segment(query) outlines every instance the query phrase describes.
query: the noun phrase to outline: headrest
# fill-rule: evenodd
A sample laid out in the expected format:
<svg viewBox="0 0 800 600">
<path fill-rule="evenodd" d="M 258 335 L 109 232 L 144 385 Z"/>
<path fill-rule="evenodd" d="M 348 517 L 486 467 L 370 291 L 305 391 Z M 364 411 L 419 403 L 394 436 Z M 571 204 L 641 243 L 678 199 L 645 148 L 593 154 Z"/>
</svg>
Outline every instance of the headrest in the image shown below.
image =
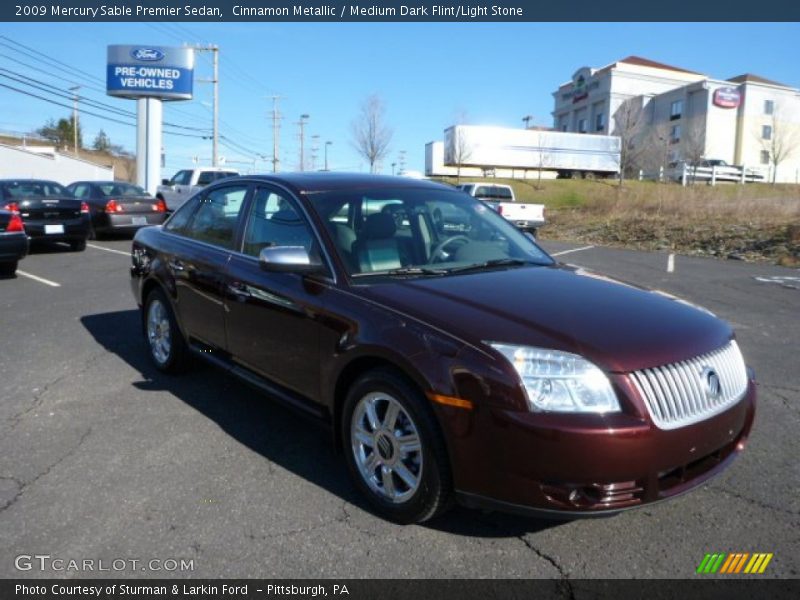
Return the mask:
<svg viewBox="0 0 800 600">
<path fill-rule="evenodd" d="M 396 224 L 392 215 L 388 213 L 377 213 L 368 216 L 364 226 L 363 235 L 369 240 L 385 239 L 393 237 L 396 231 Z"/>
</svg>

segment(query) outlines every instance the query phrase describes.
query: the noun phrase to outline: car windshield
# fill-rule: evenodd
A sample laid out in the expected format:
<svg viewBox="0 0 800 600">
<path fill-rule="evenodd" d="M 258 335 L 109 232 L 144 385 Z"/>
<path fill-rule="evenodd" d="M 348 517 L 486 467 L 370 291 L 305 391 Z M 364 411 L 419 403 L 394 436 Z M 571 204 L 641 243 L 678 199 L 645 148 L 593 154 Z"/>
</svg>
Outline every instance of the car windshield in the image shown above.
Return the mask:
<svg viewBox="0 0 800 600">
<path fill-rule="evenodd" d="M 529 238 L 486 205 L 458 191 L 433 189 L 406 188 L 321 193 L 310 196 L 310 202 L 325 223 L 336 251 L 351 276 L 355 278 L 390 277 L 443 276 L 479 270 L 553 264 L 553 260 Z"/>
<path fill-rule="evenodd" d="M 114 196 L 119 196 L 123 197 L 128 196 L 138 197 L 150 195 L 145 190 L 137 186 L 127 183 L 115 182 L 97 184 L 102 194 L 107 197 Z"/>
<path fill-rule="evenodd" d="M 16 199 L 58 197 L 64 197 L 69 198 L 73 196 L 63 187 L 55 182 L 43 181 L 28 181 L 23 180 L 6 182 L 2 184 L 6 197 Z"/>
</svg>

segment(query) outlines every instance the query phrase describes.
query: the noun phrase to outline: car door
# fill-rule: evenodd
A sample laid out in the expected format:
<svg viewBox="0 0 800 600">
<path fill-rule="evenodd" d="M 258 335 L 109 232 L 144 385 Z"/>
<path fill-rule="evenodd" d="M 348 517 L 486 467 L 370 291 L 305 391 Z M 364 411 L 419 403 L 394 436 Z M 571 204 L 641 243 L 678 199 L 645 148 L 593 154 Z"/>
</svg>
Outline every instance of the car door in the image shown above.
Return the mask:
<svg viewBox="0 0 800 600">
<path fill-rule="evenodd" d="M 191 339 L 222 350 L 227 348 L 223 310 L 223 286 L 225 269 L 238 239 L 239 219 L 249 187 L 246 183 L 211 188 L 200 197 L 199 204 L 173 247 L 172 253 L 165 257 L 166 267 L 175 283 L 176 297 L 176 309 L 186 334 Z"/>
<path fill-rule="evenodd" d="M 319 251 L 319 241 L 297 201 L 284 191 L 265 184 L 257 184 L 253 192 L 243 235 L 241 253 L 234 254 L 229 261 L 225 286 L 226 322 L 230 352 L 236 362 L 264 377 L 306 397 L 317 398 L 319 394 L 319 345 L 320 323 L 326 287 L 314 279 L 296 273 L 268 272 L 259 265 L 258 256 L 261 249 L 270 246 L 303 246 L 312 253 Z"/>
</svg>

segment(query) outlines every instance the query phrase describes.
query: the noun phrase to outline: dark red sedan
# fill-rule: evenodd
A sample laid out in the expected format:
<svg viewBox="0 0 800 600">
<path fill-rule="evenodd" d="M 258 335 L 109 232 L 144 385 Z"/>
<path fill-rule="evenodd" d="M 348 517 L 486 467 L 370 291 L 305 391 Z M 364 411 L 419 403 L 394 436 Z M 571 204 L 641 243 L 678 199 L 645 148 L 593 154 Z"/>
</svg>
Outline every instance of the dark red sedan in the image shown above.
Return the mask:
<svg viewBox="0 0 800 600">
<path fill-rule="evenodd" d="M 190 199 L 161 227 L 147 227 L 137 232 L 132 249 L 132 283 L 152 359 L 161 371 L 179 371 L 193 355 L 218 366 L 326 425 L 345 457 L 355 484 L 380 514 L 401 522 L 421 522 L 445 511 L 453 502 L 542 515 L 571 517 L 608 514 L 674 496 L 701 484 L 724 469 L 744 447 L 754 418 L 756 387 L 729 325 L 702 309 L 668 296 L 619 283 L 594 273 L 559 264 L 489 207 L 445 185 L 401 178 L 334 174 L 296 174 L 225 179 Z"/>
</svg>

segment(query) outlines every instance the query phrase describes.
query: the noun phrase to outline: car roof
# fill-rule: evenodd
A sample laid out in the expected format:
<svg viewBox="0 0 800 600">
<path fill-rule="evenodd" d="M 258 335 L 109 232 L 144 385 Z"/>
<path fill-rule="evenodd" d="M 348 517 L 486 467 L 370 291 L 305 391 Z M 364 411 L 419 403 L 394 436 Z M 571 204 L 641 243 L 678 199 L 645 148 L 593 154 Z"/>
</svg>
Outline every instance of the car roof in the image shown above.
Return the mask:
<svg viewBox="0 0 800 600">
<path fill-rule="evenodd" d="M 452 186 L 430 181 L 396 176 L 376 175 L 359 173 L 301 172 L 240 176 L 241 179 L 269 182 L 283 185 L 298 193 L 314 193 L 358 189 L 422 189 L 455 191 Z M 226 185 L 230 183 L 231 179 L 218 181 L 217 185 Z"/>
<path fill-rule="evenodd" d="M 0 179 L 0 184 L 11 183 L 43 183 L 59 185 L 59 186 L 64 187 L 63 185 L 53 180 L 38 179 L 32 178 L 8 178 L 4 179 Z"/>
</svg>

